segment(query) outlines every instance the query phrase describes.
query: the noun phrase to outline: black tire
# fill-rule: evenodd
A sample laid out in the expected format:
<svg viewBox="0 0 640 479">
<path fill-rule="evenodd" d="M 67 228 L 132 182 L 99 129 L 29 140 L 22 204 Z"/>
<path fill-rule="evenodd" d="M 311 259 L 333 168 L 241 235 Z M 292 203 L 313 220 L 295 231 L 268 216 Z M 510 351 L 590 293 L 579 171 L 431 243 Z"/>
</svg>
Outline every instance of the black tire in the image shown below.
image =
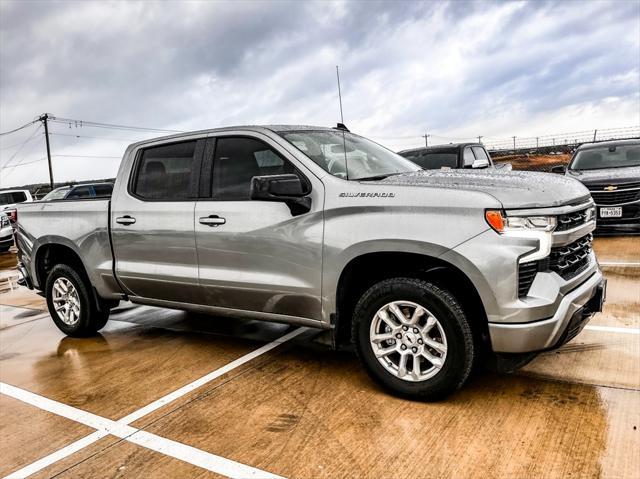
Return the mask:
<svg viewBox="0 0 640 479">
<path fill-rule="evenodd" d="M 383 387 L 400 396 L 413 399 L 428 400 L 436 400 L 441 399 L 458 389 L 465 383 L 472 369 L 476 353 L 472 332 L 462 306 L 450 292 L 430 282 L 411 278 L 392 278 L 380 282 L 374 285 L 365 292 L 356 305 L 352 323 L 352 336 L 358 357 L 370 377 Z M 393 301 L 409 301 L 427 309 L 437 320 L 446 337 L 447 349 L 446 356 L 442 365 L 435 375 L 427 379 L 416 381 L 402 379 L 386 369 L 376 357 L 370 338 L 371 324 L 379 310 Z M 402 347 L 403 340 L 398 340 L 398 347 Z M 419 359 L 418 366 L 425 360 Z"/>
<path fill-rule="evenodd" d="M 49 311 L 52 318 L 57 327 L 65 334 L 72 337 L 87 337 L 95 334 L 106 325 L 110 312 L 108 308 L 104 308 L 98 309 L 95 298 L 90 289 L 91 287 L 89 281 L 71 267 L 65 264 L 57 264 L 50 272 L 47 278 L 45 289 L 46 298 Z M 56 310 L 54 305 L 53 294 L 54 285 L 59 278 L 64 278 L 72 284 L 77 293 L 79 304 L 79 316 L 73 324 L 69 324 L 65 323 Z"/>
</svg>

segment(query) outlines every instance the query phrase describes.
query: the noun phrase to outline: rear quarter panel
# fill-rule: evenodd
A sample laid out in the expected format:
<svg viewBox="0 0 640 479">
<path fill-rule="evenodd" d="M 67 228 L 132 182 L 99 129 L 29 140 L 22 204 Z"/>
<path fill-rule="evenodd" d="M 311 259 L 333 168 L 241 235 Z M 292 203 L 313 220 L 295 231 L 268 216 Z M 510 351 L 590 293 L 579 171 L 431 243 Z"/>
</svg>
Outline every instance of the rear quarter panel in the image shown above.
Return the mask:
<svg viewBox="0 0 640 479">
<path fill-rule="evenodd" d="M 88 199 L 73 201 L 65 200 L 46 202 L 37 202 L 20 205 L 18 215 L 17 242 L 20 260 L 24 264 L 33 280 L 36 288 L 42 289 L 44 285 L 38 283 L 36 272 L 36 260 L 43 246 L 51 244 L 59 244 L 70 248 L 79 256 L 93 285 L 101 296 L 107 298 L 119 297 L 119 289 L 113 275 L 111 250 L 108 226 L 109 199 Z"/>
</svg>

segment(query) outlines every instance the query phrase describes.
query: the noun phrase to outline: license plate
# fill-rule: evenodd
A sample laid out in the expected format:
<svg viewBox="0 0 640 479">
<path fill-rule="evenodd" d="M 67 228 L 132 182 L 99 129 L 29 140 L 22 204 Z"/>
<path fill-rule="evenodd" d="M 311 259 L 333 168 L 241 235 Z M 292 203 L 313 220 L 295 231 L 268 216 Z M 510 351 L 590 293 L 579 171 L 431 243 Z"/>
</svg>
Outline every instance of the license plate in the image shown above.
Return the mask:
<svg viewBox="0 0 640 479">
<path fill-rule="evenodd" d="M 602 218 L 621 217 L 622 215 L 622 207 L 603 207 L 601 208 L 600 209 L 600 217 Z"/>
</svg>

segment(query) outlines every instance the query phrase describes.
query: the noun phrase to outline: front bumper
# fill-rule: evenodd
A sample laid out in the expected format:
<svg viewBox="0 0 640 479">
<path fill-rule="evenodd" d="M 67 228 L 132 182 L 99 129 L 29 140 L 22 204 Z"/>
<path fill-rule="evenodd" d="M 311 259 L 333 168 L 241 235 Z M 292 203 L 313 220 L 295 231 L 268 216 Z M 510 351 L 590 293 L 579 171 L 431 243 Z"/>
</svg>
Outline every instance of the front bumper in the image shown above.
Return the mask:
<svg viewBox="0 0 640 479">
<path fill-rule="evenodd" d="M 602 311 L 602 307 L 606 296 L 606 282 L 599 268 L 591 277 L 575 289 L 564 295 L 555 313 L 552 317 L 538 321 L 522 323 L 489 323 L 489 331 L 494 352 L 501 353 L 524 353 L 556 348 L 567 342 L 578 334 L 594 313 Z"/>
</svg>

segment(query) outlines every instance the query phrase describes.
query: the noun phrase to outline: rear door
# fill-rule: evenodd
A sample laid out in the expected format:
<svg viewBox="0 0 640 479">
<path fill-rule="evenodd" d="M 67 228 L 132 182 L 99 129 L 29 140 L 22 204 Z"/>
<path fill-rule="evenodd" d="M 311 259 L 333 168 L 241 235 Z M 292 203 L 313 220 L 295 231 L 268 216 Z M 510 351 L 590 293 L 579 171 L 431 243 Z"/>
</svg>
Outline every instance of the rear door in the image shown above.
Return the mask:
<svg viewBox="0 0 640 479">
<path fill-rule="evenodd" d="M 130 295 L 146 298 L 198 304 L 200 297 L 197 255 L 195 245 L 194 216 L 202 156 L 206 139 L 197 139 L 160 144 L 137 150 L 127 186 L 121 185 L 112 201 L 111 222 L 116 274 L 118 278 Z"/>
<path fill-rule="evenodd" d="M 246 136 L 228 136 L 209 139 L 203 177 L 212 178 L 203 193 L 210 199 L 198 201 L 195 212 L 195 225 L 199 264 L 199 275 L 205 305 L 314 319 L 321 318 L 322 234 L 324 189 L 321 182 L 299 164 L 294 165 L 295 160 L 267 138 Z M 285 202 L 257 201 L 250 199 L 250 183 L 254 176 L 296 173 L 306 185 L 312 200 L 311 211 L 295 216 Z"/>
</svg>

